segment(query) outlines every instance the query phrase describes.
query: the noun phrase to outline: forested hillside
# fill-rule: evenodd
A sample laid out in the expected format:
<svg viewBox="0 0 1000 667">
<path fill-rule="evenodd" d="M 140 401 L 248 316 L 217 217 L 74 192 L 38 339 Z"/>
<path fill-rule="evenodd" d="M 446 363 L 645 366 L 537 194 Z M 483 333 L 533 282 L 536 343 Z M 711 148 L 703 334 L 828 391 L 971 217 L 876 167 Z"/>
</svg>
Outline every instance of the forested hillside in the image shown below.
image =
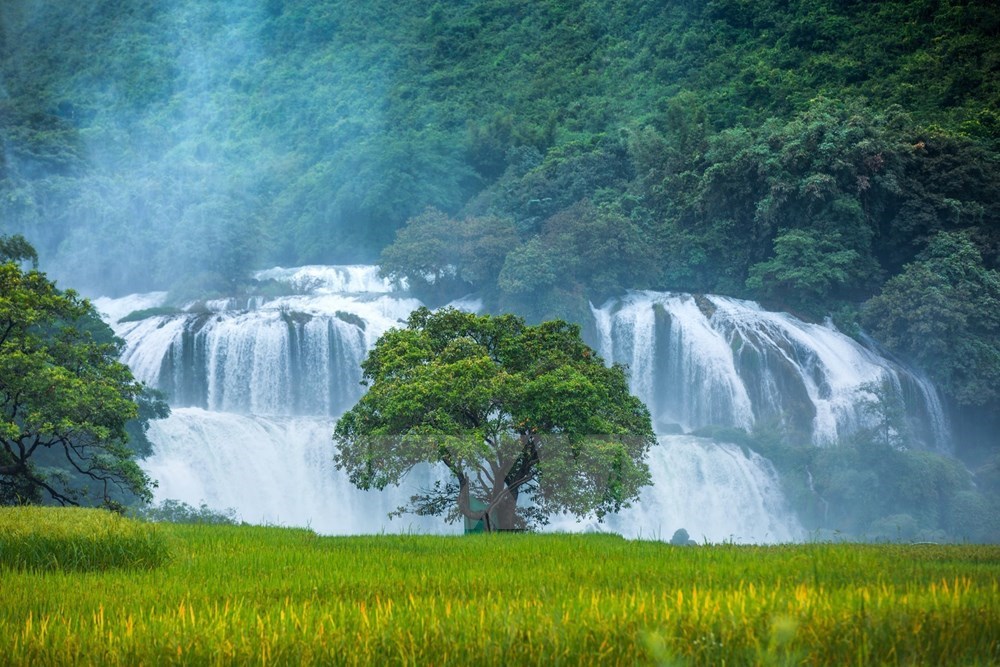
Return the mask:
<svg viewBox="0 0 1000 667">
<path fill-rule="evenodd" d="M 381 261 L 391 275 L 406 276 L 428 302 L 477 290 L 493 309 L 513 309 L 534 319 L 575 314 L 626 287 L 713 292 L 752 298 L 815 320 L 830 314 L 848 331 L 861 324 L 892 350 L 923 365 L 957 406 L 996 406 L 1000 365 L 1000 9 L 986 0 L 857 1 L 447 0 L 431 3 L 325 0 L 97 0 L 85 3 L 8 0 L 0 8 L 0 232 L 24 234 L 38 249 L 49 274 L 96 294 L 172 288 L 177 296 L 244 290 L 249 270 L 280 264 Z"/>
</svg>

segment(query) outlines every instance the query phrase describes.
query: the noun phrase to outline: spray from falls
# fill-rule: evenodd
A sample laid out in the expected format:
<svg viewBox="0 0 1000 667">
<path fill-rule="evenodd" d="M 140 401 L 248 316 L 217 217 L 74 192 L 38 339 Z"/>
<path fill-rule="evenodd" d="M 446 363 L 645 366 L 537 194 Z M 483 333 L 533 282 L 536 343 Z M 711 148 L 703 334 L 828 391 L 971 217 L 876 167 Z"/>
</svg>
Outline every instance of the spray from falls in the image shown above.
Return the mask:
<svg viewBox="0 0 1000 667">
<path fill-rule="evenodd" d="M 421 303 L 401 295 L 388 295 L 393 287 L 377 276 L 377 266 L 277 268 L 257 274 L 257 280 L 280 282 L 289 294 L 268 299 L 220 300 L 192 304 L 179 311 L 160 308 L 167 294 L 160 293 L 94 301 L 126 343 L 123 358 L 138 379 L 167 393 L 174 410 L 169 418 L 152 423 L 149 435 L 155 454 L 143 463 L 150 475 L 159 481 L 156 500 L 169 498 L 220 509 L 233 508 L 244 521 L 304 526 L 326 533 L 367 533 L 389 531 L 448 532 L 456 529 L 439 521 L 408 516 L 390 523 L 386 514 L 406 502 L 410 494 L 436 480 L 431 469 L 411 475 L 411 487 L 378 493 L 358 491 L 332 464 L 332 432 L 335 419 L 362 396 L 361 362 L 380 335 L 403 320 Z M 148 316 L 132 320 L 129 313 L 147 309 Z"/>
</svg>

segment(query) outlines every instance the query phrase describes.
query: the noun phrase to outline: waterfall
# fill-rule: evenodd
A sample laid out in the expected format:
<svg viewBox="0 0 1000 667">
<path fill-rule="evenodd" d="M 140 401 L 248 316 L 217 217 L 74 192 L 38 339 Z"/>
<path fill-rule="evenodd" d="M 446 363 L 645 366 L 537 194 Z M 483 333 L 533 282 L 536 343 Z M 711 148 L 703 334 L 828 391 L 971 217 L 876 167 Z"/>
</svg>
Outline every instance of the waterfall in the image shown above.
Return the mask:
<svg viewBox="0 0 1000 667">
<path fill-rule="evenodd" d="M 865 412 L 864 403 L 876 400 L 871 388 L 885 386 L 905 404 L 911 431 L 929 447 L 947 452 L 949 444 L 947 421 L 935 390 L 926 380 L 841 333 L 831 325 L 809 324 L 784 313 L 769 312 L 752 302 L 725 297 L 651 292 L 635 292 L 593 308 L 603 358 L 630 366 L 632 391 L 648 404 L 660 431 L 690 431 L 713 425 L 751 430 L 756 426 L 773 426 L 818 445 L 831 444 L 872 425 L 873 416 Z"/>
<path fill-rule="evenodd" d="M 410 473 L 404 486 L 380 492 L 359 490 L 334 468 L 331 435 L 335 420 L 315 417 L 264 417 L 205 411 L 199 408 L 175 408 L 170 418 L 152 423 L 148 436 L 155 445 L 154 455 L 143 462 L 146 472 L 159 481 L 156 497 L 180 499 L 194 505 L 204 502 L 212 508 L 236 508 L 240 519 L 251 523 L 304 526 L 325 534 L 348 534 L 408 531 L 417 532 L 454 532 L 458 529 L 435 518 L 409 516 L 390 522 L 387 513 L 406 503 L 412 492 L 429 486 L 436 479 L 435 471 L 426 466 Z"/>
<path fill-rule="evenodd" d="M 738 446 L 685 435 L 665 435 L 658 438 L 659 446 L 652 449 L 648 461 L 655 484 L 643 490 L 637 504 L 606 520 L 606 527 L 593 521 L 578 523 L 569 517 L 554 520 L 552 527 L 558 530 L 610 530 L 628 537 L 669 540 L 677 529 L 684 528 L 696 542 L 772 543 L 801 540 L 806 536 L 785 501 L 777 474 L 768 460 L 752 452 L 745 452 Z"/>
<path fill-rule="evenodd" d="M 368 265 L 323 266 L 314 265 L 292 268 L 277 267 L 272 269 L 256 272 L 253 277 L 259 281 L 267 281 L 271 280 L 288 285 L 299 293 L 368 294 L 393 292 L 395 288 L 392 282 L 380 276 L 378 267 Z"/>
<path fill-rule="evenodd" d="M 327 293 L 321 290 L 314 293 L 279 297 L 248 309 L 206 310 L 198 303 L 182 312 L 156 315 L 134 322 L 112 322 L 117 334 L 127 342 L 123 358 L 138 379 L 169 394 L 172 405 L 260 415 L 314 415 L 337 416 L 350 407 L 362 395 L 360 363 L 379 336 L 421 304 L 417 300 L 386 295 Z M 97 300 L 98 309 L 121 310 L 120 305 L 110 300 Z"/>
<path fill-rule="evenodd" d="M 167 392 L 174 411 L 170 417 L 152 424 L 149 435 L 155 451 L 142 465 L 159 484 L 155 497 L 236 510 L 244 521 L 309 526 L 322 533 L 453 532 L 459 529 L 438 518 L 405 517 L 388 521 L 385 515 L 445 473 L 429 467 L 413 471 L 403 488 L 376 493 L 357 491 L 332 463 L 334 420 L 361 397 L 361 363 L 382 332 L 401 323 L 420 304 L 369 266 L 312 266 L 272 269 L 254 274 L 264 296 L 194 302 L 179 310 L 163 308 L 165 292 L 94 301 L 126 344 L 122 357 L 138 379 Z M 605 360 L 629 365 L 632 390 L 649 405 L 660 439 L 648 458 L 654 482 L 633 507 L 599 525 L 556 516 L 550 527 L 555 530 L 610 529 L 628 536 L 668 539 L 683 526 L 696 541 L 778 542 L 802 539 L 802 529 L 786 505 L 775 471 L 768 460 L 734 445 L 681 434 L 712 424 L 748 429 L 774 424 L 819 446 L 864 429 L 871 419 L 860 407 L 877 381 L 897 392 L 929 446 L 947 448 L 947 423 L 933 387 L 927 381 L 828 326 L 808 324 L 786 314 L 766 312 L 754 303 L 723 297 L 635 291 L 592 309 L 600 351 Z M 452 304 L 466 310 L 481 310 L 481 302 L 469 296 Z"/>
</svg>

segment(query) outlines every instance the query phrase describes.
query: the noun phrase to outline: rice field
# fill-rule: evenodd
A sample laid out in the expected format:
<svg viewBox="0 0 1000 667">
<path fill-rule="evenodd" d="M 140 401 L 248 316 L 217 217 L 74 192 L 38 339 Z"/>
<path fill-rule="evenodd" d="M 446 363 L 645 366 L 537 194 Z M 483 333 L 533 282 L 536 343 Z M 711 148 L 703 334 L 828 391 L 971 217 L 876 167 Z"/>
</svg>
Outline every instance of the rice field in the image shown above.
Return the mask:
<svg viewBox="0 0 1000 667">
<path fill-rule="evenodd" d="M 813 544 L 763 547 L 730 545 L 687 547 L 601 535 L 530 535 L 320 537 L 306 530 L 260 527 L 157 524 L 171 555 L 160 567 L 86 570 L 0 566 L 0 663 L 7 665 L 309 664 L 482 665 L 624 664 L 629 665 L 1000 665 L 1000 546 Z"/>
</svg>

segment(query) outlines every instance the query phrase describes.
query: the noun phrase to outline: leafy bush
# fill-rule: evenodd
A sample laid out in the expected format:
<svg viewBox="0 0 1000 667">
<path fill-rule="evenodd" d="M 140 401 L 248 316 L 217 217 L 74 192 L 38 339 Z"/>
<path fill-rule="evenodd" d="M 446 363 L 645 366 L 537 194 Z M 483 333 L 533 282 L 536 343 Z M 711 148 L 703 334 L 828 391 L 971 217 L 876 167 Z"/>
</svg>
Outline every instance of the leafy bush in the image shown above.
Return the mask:
<svg viewBox="0 0 1000 667">
<path fill-rule="evenodd" d="M 973 492 L 972 477 L 959 461 L 926 450 L 897 448 L 869 441 L 849 442 L 827 447 L 794 444 L 756 434 L 740 442 L 770 459 L 780 474 L 784 491 L 807 529 L 821 531 L 839 531 L 851 539 L 872 539 L 878 541 L 916 540 L 988 541 L 990 533 L 979 518 L 987 515 L 988 498 Z"/>
<path fill-rule="evenodd" d="M 980 405 L 1000 400 L 1000 272 L 986 267 L 979 250 L 967 234 L 943 232 L 936 235 L 917 261 L 907 265 L 903 272 L 888 281 L 880 294 L 867 302 L 862 313 L 862 321 L 886 347 L 919 363 L 942 390 L 962 405 Z"/>
<path fill-rule="evenodd" d="M 162 522 L 191 524 L 234 525 L 238 523 L 235 510 L 231 508 L 222 511 L 211 509 L 204 501 L 196 508 L 182 501 L 171 499 L 166 499 L 157 504 L 145 506 L 134 511 L 136 517 L 153 522 Z"/>
</svg>

